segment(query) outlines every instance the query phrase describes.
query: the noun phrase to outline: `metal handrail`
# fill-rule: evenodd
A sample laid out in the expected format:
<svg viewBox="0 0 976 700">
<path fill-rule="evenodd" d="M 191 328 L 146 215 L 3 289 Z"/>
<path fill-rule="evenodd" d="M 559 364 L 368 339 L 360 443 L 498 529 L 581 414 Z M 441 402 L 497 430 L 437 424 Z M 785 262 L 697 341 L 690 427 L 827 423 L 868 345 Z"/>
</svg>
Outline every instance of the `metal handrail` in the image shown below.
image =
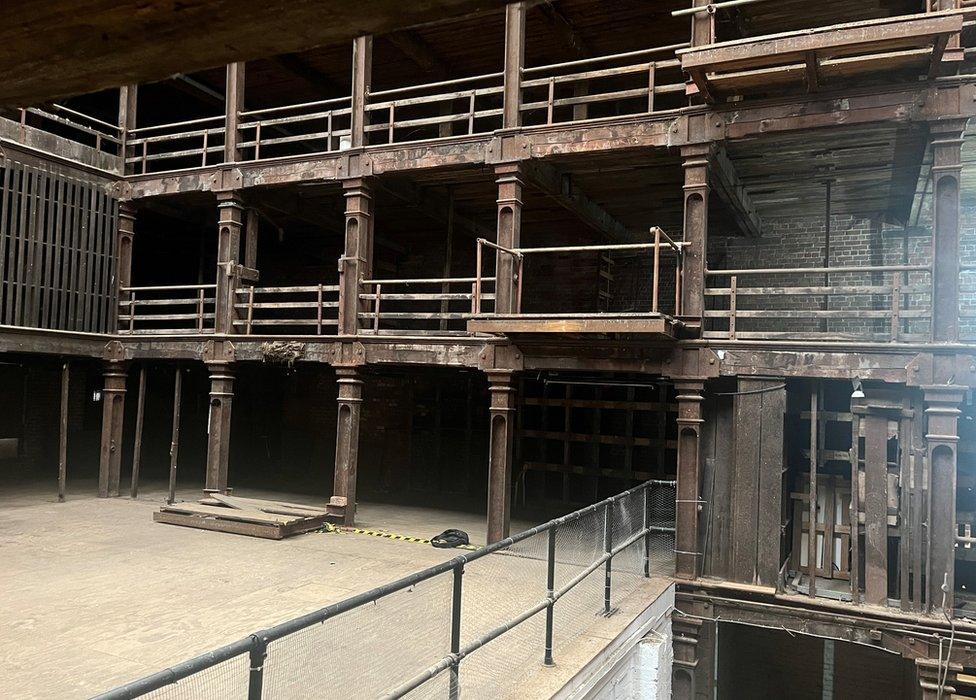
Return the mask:
<svg viewBox="0 0 976 700">
<path fill-rule="evenodd" d="M 401 93 L 411 92 L 424 89 L 430 89 L 491 79 L 496 79 L 504 76 L 504 72 L 497 72 L 434 82 L 401 87 L 378 91 L 372 91 L 368 93 L 368 97 L 372 98 L 377 97 L 385 97 L 396 94 Z"/>
<path fill-rule="evenodd" d="M 249 635 L 242 639 L 99 695 L 93 700 L 130 700 L 160 689 L 244 654 L 249 654 L 248 698 L 261 698 L 268 644 L 430 579 L 451 572 L 454 578 L 451 651 L 435 664 L 388 693 L 383 697 L 399 698 L 446 670 L 452 669 L 451 697 L 457 697 L 457 669 L 464 657 L 542 611 L 547 610 L 545 649 L 547 662 L 551 662 L 554 605 L 559 599 L 602 565 L 606 567 L 604 606 L 608 612 L 612 581 L 610 565 L 613 557 L 643 539 L 644 543 L 643 576 L 650 577 L 649 555 L 651 533 L 674 533 L 674 527 L 653 524 L 650 520 L 650 489 L 656 486 L 676 488 L 674 480 L 649 480 L 624 492 L 471 552 L 466 553 L 318 610 Z M 518 615 L 461 647 L 459 637 L 464 565 L 545 532 L 549 533 L 547 564 L 547 593 L 544 599 Z M 603 511 L 608 534 L 613 504 L 642 491 L 644 495 L 642 524 L 640 529 L 616 547 L 606 546 L 603 554 L 561 588 L 554 589 L 556 534 L 560 527 Z"/>
<path fill-rule="evenodd" d="M 663 52 L 670 52 L 689 47 L 688 41 L 675 44 L 633 51 L 581 59 L 532 67 L 523 69 L 522 74 L 526 75 L 556 69 L 586 65 L 613 60 L 645 56 Z"/>
</svg>

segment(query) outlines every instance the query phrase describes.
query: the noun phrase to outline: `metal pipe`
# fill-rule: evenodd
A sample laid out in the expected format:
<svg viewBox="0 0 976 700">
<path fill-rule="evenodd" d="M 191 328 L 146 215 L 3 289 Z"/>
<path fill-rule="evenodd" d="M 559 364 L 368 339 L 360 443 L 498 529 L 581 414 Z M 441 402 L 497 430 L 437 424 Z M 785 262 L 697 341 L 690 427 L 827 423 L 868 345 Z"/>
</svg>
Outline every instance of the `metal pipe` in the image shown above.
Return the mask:
<svg viewBox="0 0 976 700">
<path fill-rule="evenodd" d="M 882 266 L 813 267 L 789 268 L 765 268 L 743 269 L 713 270 L 706 270 L 706 276 L 716 276 L 774 274 L 837 273 L 872 272 L 893 272 L 930 271 L 930 265 L 884 265 Z"/>
<path fill-rule="evenodd" d="M 611 557 L 612 545 L 612 515 L 613 503 L 608 503 L 605 508 L 605 521 L 604 544 L 605 553 L 607 556 L 605 566 L 604 607 L 604 613 L 609 615 L 611 602 L 611 569 L 612 561 Z"/>
<path fill-rule="evenodd" d="M 717 10 L 726 8 L 752 4 L 767 1 L 765 0 L 725 0 L 725 1 L 706 5 L 676 10 L 671 12 L 672 16 L 676 17 L 702 13 L 705 12 L 712 14 Z"/>
<path fill-rule="evenodd" d="M 537 73 L 549 70 L 567 67 L 586 65 L 611 60 L 629 58 L 650 55 L 656 53 L 672 51 L 687 48 L 691 45 L 687 42 L 683 42 L 664 46 L 589 58 L 572 61 L 542 65 L 523 69 L 523 75 Z"/>
<path fill-rule="evenodd" d="M 428 88 L 434 88 L 502 77 L 505 75 L 501 72 L 496 72 L 461 78 L 403 87 L 399 88 L 394 88 L 381 91 L 369 92 L 368 97 L 384 97 L 393 94 L 410 92 Z"/>
<path fill-rule="evenodd" d="M 547 599 L 554 602 L 555 555 L 556 549 L 556 540 L 558 528 L 552 528 L 548 534 L 547 569 Z M 547 608 L 544 656 L 544 664 L 551 667 L 554 663 L 552 651 L 553 647 L 554 605 L 550 604 Z"/>
<path fill-rule="evenodd" d="M 461 605 L 462 601 L 462 580 L 464 569 L 464 564 L 460 563 L 454 569 L 452 604 L 451 633 L 450 650 L 452 657 L 456 657 L 460 650 Z M 459 668 L 460 658 L 452 665 L 449 692 L 449 700 L 457 700 L 460 691 L 459 678 Z"/>
</svg>

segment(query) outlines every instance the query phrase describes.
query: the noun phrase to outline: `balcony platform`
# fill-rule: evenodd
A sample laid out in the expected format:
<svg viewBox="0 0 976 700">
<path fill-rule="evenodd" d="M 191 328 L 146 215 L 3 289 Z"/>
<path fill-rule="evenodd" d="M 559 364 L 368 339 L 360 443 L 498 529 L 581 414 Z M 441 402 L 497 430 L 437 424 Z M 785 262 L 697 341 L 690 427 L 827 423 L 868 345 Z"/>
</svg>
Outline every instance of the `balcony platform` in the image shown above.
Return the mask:
<svg viewBox="0 0 976 700">
<path fill-rule="evenodd" d="M 822 27 L 801 32 L 792 32 L 726 42 L 678 51 L 683 69 L 692 77 L 698 90 L 707 102 L 714 103 L 726 95 L 739 95 L 787 88 L 792 85 L 805 86 L 809 92 L 816 92 L 831 81 L 914 69 L 920 75 L 937 75 L 948 38 L 962 29 L 963 15 L 956 12 L 919 14 Z"/>
<path fill-rule="evenodd" d="M 661 313 L 645 313 L 553 314 L 542 313 L 538 314 L 497 314 L 474 318 L 467 322 L 468 332 L 500 334 L 509 336 L 562 334 L 569 335 L 609 335 L 622 334 L 648 336 L 653 339 L 674 340 L 678 335 L 678 330 L 684 323 Z"/>
</svg>

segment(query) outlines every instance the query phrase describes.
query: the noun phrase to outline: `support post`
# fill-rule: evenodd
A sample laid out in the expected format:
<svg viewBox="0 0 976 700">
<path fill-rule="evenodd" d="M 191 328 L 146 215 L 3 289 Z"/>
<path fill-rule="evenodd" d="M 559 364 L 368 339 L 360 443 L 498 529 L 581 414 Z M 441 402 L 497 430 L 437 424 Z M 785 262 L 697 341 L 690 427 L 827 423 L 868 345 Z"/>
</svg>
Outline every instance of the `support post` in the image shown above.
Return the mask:
<svg viewBox="0 0 976 700">
<path fill-rule="evenodd" d="M 134 499 L 138 496 L 139 476 L 141 458 L 146 388 L 146 367 L 144 364 L 140 367 L 139 376 L 139 381 L 137 401 L 137 409 L 133 454 L 130 492 L 130 497 Z"/>
<path fill-rule="evenodd" d="M 520 244 L 521 229 L 522 199 L 524 183 L 522 170 L 517 163 L 495 166 L 495 173 L 498 190 L 497 245 L 507 248 L 517 248 Z M 518 313 L 518 277 L 521 273 L 521 267 L 511 254 L 496 250 L 495 283 L 495 313 L 504 314 Z"/>
<path fill-rule="evenodd" d="M 215 331 L 219 334 L 231 334 L 236 332 L 234 322 L 236 315 L 234 306 L 236 299 L 236 291 L 239 284 L 239 262 L 241 237 L 244 220 L 244 205 L 236 192 L 224 192 L 218 194 L 218 209 L 219 213 L 218 232 L 218 258 L 216 282 L 215 319 Z"/>
<path fill-rule="evenodd" d="M 122 293 L 121 289 L 131 286 L 131 274 L 136 212 L 134 203 L 130 201 L 121 201 L 119 207 L 117 222 L 117 247 L 118 253 L 116 275 L 116 302 L 113 306 L 112 316 L 114 320 L 113 327 L 117 327 L 118 302 L 131 297 Z M 127 306 L 128 312 L 131 317 L 135 314 L 135 306 Z"/>
<path fill-rule="evenodd" d="M 366 106 L 368 102 L 371 86 L 373 37 L 369 35 L 356 37 L 353 41 L 351 115 L 351 122 L 350 144 L 352 148 L 359 148 L 366 145 L 365 127 L 366 123 Z"/>
<path fill-rule="evenodd" d="M 106 362 L 103 372 L 104 384 L 102 397 L 103 409 L 98 493 L 101 498 L 119 496 L 119 487 L 127 372 L 126 363 L 115 361 Z"/>
<path fill-rule="evenodd" d="M 676 577 L 693 580 L 698 576 L 699 550 L 699 539 L 698 535 L 700 504 L 700 436 L 702 423 L 703 380 L 675 380 L 677 394 L 678 418 L 676 529 Z"/>
<path fill-rule="evenodd" d="M 349 526 L 355 524 L 356 492 L 359 446 L 359 434 L 364 384 L 360 370 L 355 367 L 337 367 L 338 397 L 338 407 L 335 469 L 333 494 L 344 502 L 343 524 Z"/>
<path fill-rule="evenodd" d="M 554 526 L 548 531 L 547 550 L 547 597 L 549 604 L 546 609 L 546 624 L 544 658 L 544 666 L 554 666 L 553 650 L 554 611 L 556 541 L 558 534 L 558 527 Z"/>
<path fill-rule="evenodd" d="M 61 380 L 61 388 L 59 434 L 58 492 L 58 502 L 64 502 L 66 490 L 66 473 L 68 426 L 69 376 L 69 363 L 65 362 L 62 367 Z"/>
<path fill-rule="evenodd" d="M 239 113 L 244 110 L 245 84 L 245 62 L 236 62 L 228 64 L 226 69 L 225 100 L 225 126 L 224 161 L 230 163 L 242 160 Z"/>
<path fill-rule="evenodd" d="M 715 12 L 698 12 L 691 15 L 690 47 L 699 47 L 714 43 L 715 39 Z M 693 100 L 699 97 L 700 92 L 697 84 L 692 80 L 688 80 L 686 84 L 686 96 Z M 714 0 L 692 0 L 693 7 L 709 6 Z"/>
<path fill-rule="evenodd" d="M 708 172 L 710 149 L 708 143 L 683 147 L 682 152 L 684 172 L 684 203 L 683 240 L 688 244 L 683 250 L 681 276 L 681 309 L 676 310 L 677 315 L 697 319 L 702 317 L 704 306 L 705 260 L 707 247 L 709 195 Z"/>
<path fill-rule="evenodd" d="M 509 535 L 510 525 L 510 487 L 513 456 L 516 402 L 515 375 L 512 370 L 487 370 L 491 400 L 490 409 L 489 463 L 487 543 L 490 544 L 503 539 Z"/>
<path fill-rule="evenodd" d="M 527 9 L 525 2 L 512 2 L 506 5 L 505 26 L 505 50 L 503 76 L 503 128 L 518 128 L 521 123 L 521 80 L 524 63 L 525 41 L 525 20 Z"/>
<path fill-rule="evenodd" d="M 167 503 L 172 505 L 175 501 L 180 431 L 180 417 L 182 386 L 182 373 L 179 367 L 175 369 L 172 426 L 170 452 L 170 465 Z"/>
<path fill-rule="evenodd" d="M 234 376 L 230 363 L 216 362 L 208 365 L 211 383 L 208 422 L 208 447 L 205 491 L 228 492 L 228 475 Z"/>
<path fill-rule="evenodd" d="M 933 287 L 932 336 L 934 341 L 949 342 L 957 341 L 959 336 L 959 261 L 961 148 L 963 143 L 964 120 L 954 120 L 943 123 L 936 123 L 931 126 L 933 157 L 933 164 L 931 168 L 933 184 L 933 215 L 932 258 L 933 262 L 932 283 Z"/>
<path fill-rule="evenodd" d="M 958 418 L 966 390 L 963 386 L 945 385 L 923 386 L 927 427 L 925 436 L 928 450 L 929 486 L 931 509 L 928 526 L 930 537 L 927 602 L 930 611 L 940 610 L 951 616 L 953 612 L 954 569 L 956 526 L 956 479 L 958 431 Z M 948 590 L 942 591 L 945 583 Z"/>
<path fill-rule="evenodd" d="M 339 261 L 340 291 L 339 314 L 339 333 L 343 335 L 356 335 L 359 327 L 358 320 L 359 313 L 366 310 L 365 306 L 359 302 L 360 280 L 371 278 L 372 272 L 373 244 L 373 192 L 371 183 L 363 178 L 353 178 L 343 182 L 344 194 L 346 200 L 344 253 Z"/>
<path fill-rule="evenodd" d="M 125 85 L 120 87 L 118 115 L 119 134 L 121 142 L 119 153 L 120 161 L 119 174 L 127 174 L 127 159 L 135 154 L 128 144 L 130 131 L 136 128 L 137 102 L 137 85 Z"/>
</svg>

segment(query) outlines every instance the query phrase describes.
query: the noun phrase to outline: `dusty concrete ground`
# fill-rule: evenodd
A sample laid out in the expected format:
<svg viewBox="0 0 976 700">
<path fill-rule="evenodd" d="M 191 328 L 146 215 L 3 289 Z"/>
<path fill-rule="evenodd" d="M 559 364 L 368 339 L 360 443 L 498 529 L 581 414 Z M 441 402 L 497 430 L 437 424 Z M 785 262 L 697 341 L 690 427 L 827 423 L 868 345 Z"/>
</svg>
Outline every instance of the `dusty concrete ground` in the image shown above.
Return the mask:
<svg viewBox="0 0 976 700">
<path fill-rule="evenodd" d="M 274 624 L 311 611 L 456 555 L 454 551 L 351 533 L 311 533 L 279 542 L 153 523 L 152 514 L 166 496 L 160 486 L 149 485 L 135 502 L 127 498 L 106 499 L 70 494 L 66 503 L 58 503 L 50 485 L 6 488 L 0 498 L 0 630 L 0 698 L 81 698 L 114 687 Z M 483 515 L 391 505 L 363 504 L 359 510 L 360 526 L 427 538 L 451 526 L 466 530 L 477 545 L 484 542 Z M 545 573 L 536 561 L 507 557 L 507 562 L 483 564 L 481 573 L 472 563 L 464 599 L 480 600 L 503 587 L 520 588 L 531 578 L 533 600 Z M 503 610 L 466 606 L 466 619 L 486 618 L 486 629 L 502 620 L 492 619 Z M 378 624 L 376 639 L 398 639 L 385 619 Z M 445 593 L 430 598 L 430 615 L 440 617 Z M 473 679 L 493 670 L 471 661 L 469 675 Z M 276 499 L 315 502 L 296 494 L 273 494 Z M 537 630 L 526 643 L 527 653 L 536 656 Z M 93 494 L 94 485 L 74 485 L 74 493 Z M 178 497 L 188 500 L 198 497 L 199 489 L 186 489 Z M 272 497 L 270 493 L 241 490 L 240 495 Z M 530 525 L 516 521 L 513 532 Z"/>
</svg>

